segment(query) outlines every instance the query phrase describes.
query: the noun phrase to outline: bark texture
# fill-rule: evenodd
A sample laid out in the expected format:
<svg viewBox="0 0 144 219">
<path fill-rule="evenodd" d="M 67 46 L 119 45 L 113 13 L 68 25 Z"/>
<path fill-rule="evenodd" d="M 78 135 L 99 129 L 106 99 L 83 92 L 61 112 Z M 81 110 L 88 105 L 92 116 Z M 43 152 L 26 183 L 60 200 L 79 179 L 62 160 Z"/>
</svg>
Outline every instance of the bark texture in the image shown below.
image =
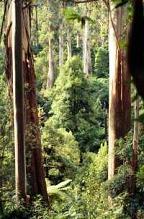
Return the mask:
<svg viewBox="0 0 144 219">
<path fill-rule="evenodd" d="M 62 22 L 59 27 L 59 67 L 61 67 L 63 65 L 64 61 L 64 43 L 63 30 L 64 26 Z"/>
<path fill-rule="evenodd" d="M 24 80 L 23 75 L 22 54 L 22 16 L 21 18 L 22 12 L 22 5 L 21 0 L 14 1 L 14 0 L 12 2 L 12 16 L 13 20 L 12 31 L 12 54 L 13 76 L 13 97 L 14 119 L 14 132 L 15 154 L 15 176 L 16 192 L 16 196 L 17 202 L 18 204 L 21 198 L 26 198 L 26 175 L 25 154 L 25 130 L 24 126 L 25 122 L 24 115 Z"/>
<path fill-rule="evenodd" d="M 49 64 L 48 76 L 47 83 L 47 88 L 52 88 L 54 84 L 55 78 L 55 72 L 54 61 L 53 46 L 53 39 L 49 38 L 49 56 L 48 54 Z"/>
<path fill-rule="evenodd" d="M 92 73 L 92 69 L 91 56 L 90 41 L 89 36 L 90 38 L 89 27 L 89 23 L 88 19 L 85 19 L 84 29 L 83 38 L 83 70 L 86 75 L 87 76 Z"/>
<path fill-rule="evenodd" d="M 109 140 L 108 163 L 108 179 L 111 179 L 114 175 L 116 168 L 119 164 L 119 160 L 115 158 L 115 146 L 116 140 L 123 137 L 127 134 L 130 129 L 131 102 L 130 97 L 130 76 L 125 63 L 126 57 L 126 52 L 120 48 L 119 43 L 120 39 L 122 39 L 123 32 L 122 32 L 125 19 L 125 10 L 123 7 L 113 10 L 114 6 L 111 2 L 111 11 L 109 17 L 109 67 L 110 71 L 109 73 L 110 77 L 109 82 L 109 137 L 108 142 Z"/>
<path fill-rule="evenodd" d="M 36 93 L 36 88 L 35 77 L 34 66 L 31 48 L 30 47 L 30 22 L 29 18 L 30 8 L 24 8 L 22 14 L 22 55 L 23 69 L 25 88 L 25 92 L 24 96 L 25 102 L 25 114 L 26 120 L 25 124 L 26 140 L 26 167 L 28 187 L 28 193 L 32 196 L 39 194 L 41 194 L 45 201 L 48 202 L 48 198 L 45 180 L 45 176 L 42 157 L 40 132 L 37 106 Z M 6 59 L 6 74 L 9 87 L 12 95 L 13 91 L 12 86 L 13 82 L 12 77 L 12 31 L 11 27 L 13 21 L 11 15 L 11 4 L 7 11 L 7 17 L 5 31 L 5 37 Z"/>
<path fill-rule="evenodd" d="M 132 159 L 132 175 L 130 179 L 129 188 L 129 194 L 132 199 L 135 200 L 136 194 L 137 194 L 136 185 L 136 174 L 138 166 L 138 152 L 139 136 L 139 124 L 138 120 L 139 116 L 139 107 L 140 101 L 138 97 L 136 101 L 135 100 L 134 109 L 134 120 L 135 118 L 134 125 L 133 141 L 133 145 L 132 152 L 133 150 Z M 137 207 L 135 204 L 132 211 L 131 219 L 137 219 Z"/>
<path fill-rule="evenodd" d="M 71 32 L 70 28 L 68 28 L 67 35 L 67 59 L 70 59 L 72 56 L 72 45 Z"/>
</svg>

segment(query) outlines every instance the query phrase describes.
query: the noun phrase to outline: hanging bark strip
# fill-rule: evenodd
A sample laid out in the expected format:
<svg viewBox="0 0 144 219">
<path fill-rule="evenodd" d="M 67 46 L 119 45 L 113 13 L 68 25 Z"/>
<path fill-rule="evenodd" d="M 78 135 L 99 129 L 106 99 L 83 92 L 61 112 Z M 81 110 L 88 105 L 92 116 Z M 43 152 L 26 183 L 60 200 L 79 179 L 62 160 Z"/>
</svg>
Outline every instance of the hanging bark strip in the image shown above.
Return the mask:
<svg viewBox="0 0 144 219">
<path fill-rule="evenodd" d="M 23 51 L 22 55 L 23 61 L 23 69 L 25 84 L 25 107 L 26 121 L 25 125 L 26 137 L 26 150 L 27 172 L 28 190 L 28 194 L 30 194 L 31 198 L 37 194 L 41 194 L 44 200 L 48 203 L 48 198 L 45 180 L 45 176 L 42 158 L 41 143 L 40 131 L 39 124 L 36 95 L 36 89 L 35 76 L 33 60 L 32 53 L 30 47 L 30 24 L 29 7 L 23 8 L 22 21 L 22 35 Z M 11 92 L 13 92 L 12 87 L 13 82 L 12 77 L 12 42 L 11 38 L 12 36 L 11 25 L 12 21 L 11 14 L 11 6 L 7 12 L 6 26 L 5 31 L 5 37 L 6 59 L 6 75 Z"/>
</svg>

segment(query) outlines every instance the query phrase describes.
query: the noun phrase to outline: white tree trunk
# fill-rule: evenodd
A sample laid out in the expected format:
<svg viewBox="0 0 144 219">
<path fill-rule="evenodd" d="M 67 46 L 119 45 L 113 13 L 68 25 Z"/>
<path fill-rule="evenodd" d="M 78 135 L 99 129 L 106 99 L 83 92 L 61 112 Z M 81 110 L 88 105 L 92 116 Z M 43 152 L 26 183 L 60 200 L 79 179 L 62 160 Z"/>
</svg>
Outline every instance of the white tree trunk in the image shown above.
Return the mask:
<svg viewBox="0 0 144 219">
<path fill-rule="evenodd" d="M 139 116 L 139 98 L 137 98 L 136 102 L 135 100 L 134 111 L 134 116 L 135 120 L 134 123 L 134 127 L 133 142 L 133 168 L 134 174 L 137 168 L 137 158 L 138 150 L 139 134 L 139 124 L 138 120 Z"/>
<path fill-rule="evenodd" d="M 63 52 L 64 54 L 64 46 L 63 31 L 63 24 L 64 23 L 60 24 L 59 33 L 59 67 L 61 67 L 63 65 L 64 61 Z"/>
<path fill-rule="evenodd" d="M 90 73 L 92 73 L 92 69 L 91 58 L 90 43 L 89 34 L 89 22 L 86 18 L 84 27 L 83 42 L 83 70 L 87 77 Z"/>
<path fill-rule="evenodd" d="M 77 33 L 77 37 L 76 40 L 77 44 L 76 47 L 79 48 L 80 46 L 80 37 L 79 33 Z"/>
<path fill-rule="evenodd" d="M 47 84 L 47 88 L 52 88 L 52 87 L 54 83 L 55 78 L 55 74 L 54 70 L 55 72 L 54 67 L 54 57 L 52 45 L 52 40 L 53 39 L 49 38 L 49 58 L 48 56 L 49 60 L 49 66 L 48 75 Z"/>
<path fill-rule="evenodd" d="M 70 30 L 68 27 L 67 36 L 67 59 L 70 59 L 72 56 L 72 43 Z"/>
</svg>

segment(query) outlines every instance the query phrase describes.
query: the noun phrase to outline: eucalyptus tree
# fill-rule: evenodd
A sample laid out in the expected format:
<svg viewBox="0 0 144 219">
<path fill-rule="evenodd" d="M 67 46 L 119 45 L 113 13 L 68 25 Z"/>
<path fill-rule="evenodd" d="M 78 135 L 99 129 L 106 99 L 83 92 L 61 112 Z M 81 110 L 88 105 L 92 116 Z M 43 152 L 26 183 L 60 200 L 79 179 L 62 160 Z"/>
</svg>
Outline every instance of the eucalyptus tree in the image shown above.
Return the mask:
<svg viewBox="0 0 144 219">
<path fill-rule="evenodd" d="M 14 115 L 14 132 L 15 140 L 14 138 L 15 146 L 15 174 L 16 188 L 16 192 L 17 204 L 20 200 L 20 198 L 26 198 L 26 175 L 25 154 L 25 137 L 24 122 L 25 124 L 24 117 L 24 79 L 23 75 L 22 56 L 22 2 L 23 1 L 20 0 L 16 1 L 12 1 L 12 17 L 13 21 L 12 30 L 12 55 L 13 77 L 13 93 Z"/>
<path fill-rule="evenodd" d="M 108 179 L 110 179 L 114 176 L 116 169 L 120 162 L 115 156 L 115 148 L 116 140 L 123 137 L 127 134 L 130 129 L 131 104 L 130 97 L 130 75 L 127 68 L 126 63 L 126 53 L 125 49 L 121 47 L 120 42 L 125 39 L 126 34 L 123 29 L 126 22 L 126 10 L 125 6 L 120 7 L 116 9 L 114 3 L 110 2 L 109 23 L 109 73 L 110 77 L 109 82 L 109 150 L 108 155 L 109 153 L 108 164 Z"/>
<path fill-rule="evenodd" d="M 86 75 L 87 76 L 92 73 L 92 69 L 91 56 L 90 39 L 90 23 L 89 18 L 88 7 L 86 7 L 85 12 L 85 14 L 83 18 L 84 19 L 83 30 L 83 70 Z"/>
<path fill-rule="evenodd" d="M 44 169 L 42 161 L 41 138 L 40 133 L 38 113 L 36 92 L 35 75 L 33 59 L 32 52 L 30 45 L 30 20 L 31 6 L 32 2 L 23 2 L 21 7 L 23 7 L 23 11 L 19 12 L 18 16 L 23 17 L 20 23 L 18 19 L 16 22 L 20 25 L 19 28 L 22 32 L 22 37 L 21 41 L 16 40 L 18 44 L 12 44 L 12 27 L 16 27 L 13 25 L 12 12 L 12 5 L 10 0 L 6 10 L 5 35 L 6 62 L 6 75 L 11 92 L 11 94 L 15 95 L 16 84 L 20 90 L 21 97 L 22 99 L 22 77 L 21 80 L 21 85 L 17 80 L 15 85 L 15 80 L 12 80 L 12 72 L 14 75 L 14 66 L 19 67 L 21 71 L 23 70 L 24 89 L 24 96 L 25 118 L 25 123 L 23 128 L 25 128 L 26 153 L 26 167 L 28 187 L 28 194 L 30 194 L 31 198 L 37 194 L 41 194 L 46 202 L 48 202 L 48 197 L 46 188 L 45 177 Z M 17 112 L 19 115 L 18 119 L 21 124 L 23 121 L 22 112 L 22 104 Z M 14 49 L 12 54 L 12 45 L 18 45 L 20 46 L 16 57 L 15 57 Z M 21 68 L 19 58 L 23 59 L 21 61 L 22 66 Z M 21 130 L 21 135 L 24 134 L 24 130 Z M 26 172 L 24 171 L 20 174 L 22 175 Z M 13 70 L 12 67 L 12 59 L 13 61 Z M 18 35 L 18 28 L 16 32 Z M 11 88 L 13 83 L 13 89 Z M 19 38 L 21 35 L 19 33 Z M 16 60 L 13 59 L 16 58 Z"/>
<path fill-rule="evenodd" d="M 48 10 L 48 24 L 49 34 L 48 38 L 49 52 L 48 56 L 49 64 L 48 74 L 47 83 L 47 87 L 50 88 L 53 86 L 55 80 L 56 74 L 55 58 L 55 54 L 54 53 L 56 50 L 56 46 L 55 46 L 57 41 L 58 41 L 56 37 L 58 27 L 58 23 L 59 19 L 57 19 L 59 15 L 59 2 L 58 0 L 54 1 L 48 0 L 47 4 Z"/>
</svg>

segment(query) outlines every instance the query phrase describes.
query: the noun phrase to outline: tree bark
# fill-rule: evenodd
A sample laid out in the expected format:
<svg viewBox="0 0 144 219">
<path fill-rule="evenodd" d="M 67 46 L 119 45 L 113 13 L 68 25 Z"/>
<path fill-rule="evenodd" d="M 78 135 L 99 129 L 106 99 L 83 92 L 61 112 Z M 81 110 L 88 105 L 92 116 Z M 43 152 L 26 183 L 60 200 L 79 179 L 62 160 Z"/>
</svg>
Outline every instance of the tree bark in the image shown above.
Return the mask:
<svg viewBox="0 0 144 219">
<path fill-rule="evenodd" d="M 49 58 L 48 56 L 49 60 L 49 66 L 48 75 L 47 84 L 47 88 L 52 88 L 54 84 L 55 78 L 54 62 L 54 58 L 52 44 L 53 46 L 53 41 L 50 37 L 49 40 Z"/>
<path fill-rule="evenodd" d="M 135 100 L 134 111 L 134 120 L 135 118 L 134 125 L 133 141 L 133 145 L 132 152 L 133 150 L 132 159 L 132 175 L 130 180 L 129 189 L 129 194 L 131 197 L 131 198 L 135 199 L 136 195 L 136 173 L 138 166 L 138 150 L 139 134 L 139 124 L 138 120 L 139 116 L 139 98 L 137 98 L 136 102 Z M 137 219 L 137 208 L 135 205 L 133 208 L 131 219 Z"/>
<path fill-rule="evenodd" d="M 109 136 L 108 143 L 109 141 L 108 160 L 108 179 L 111 179 L 114 175 L 116 168 L 119 164 L 118 160 L 115 156 L 115 143 L 117 139 L 122 138 L 127 134 L 130 129 L 131 102 L 130 97 L 130 76 L 126 67 L 125 59 L 126 60 L 125 50 L 120 48 L 119 42 L 122 37 L 122 31 L 125 19 L 125 15 L 123 7 L 117 9 L 113 9 L 114 7 L 113 3 L 110 3 L 110 7 L 111 11 L 109 15 L 109 73 L 110 77 L 109 82 Z"/>
<path fill-rule="evenodd" d="M 14 119 L 14 132 L 15 154 L 15 173 L 16 195 L 16 199 L 18 204 L 21 198 L 26 198 L 26 174 L 25 153 L 25 130 L 24 126 L 25 122 L 24 115 L 24 84 L 23 75 L 22 54 L 22 16 L 21 18 L 22 12 L 22 5 L 21 0 L 16 0 L 18 1 L 13 0 L 12 3 L 12 16 L 13 20 L 12 31 L 12 53 L 13 75 L 13 97 Z"/>
<path fill-rule="evenodd" d="M 77 32 L 76 45 L 77 48 L 81 47 L 80 46 L 80 34 Z"/>
<path fill-rule="evenodd" d="M 41 142 L 38 113 L 36 95 L 36 89 L 35 76 L 33 60 L 32 53 L 30 47 L 30 23 L 29 18 L 30 8 L 26 7 L 28 8 L 23 9 L 22 30 L 22 42 L 23 48 L 22 52 L 23 70 L 25 85 L 25 97 L 24 95 L 25 103 L 25 110 L 26 122 L 25 126 L 26 138 L 26 155 L 27 171 L 28 191 L 31 196 L 34 196 L 38 194 L 41 194 L 44 200 L 48 203 L 48 198 L 45 180 L 45 176 L 42 158 Z M 12 34 L 11 25 L 13 21 L 11 15 L 11 4 L 7 12 L 7 21 L 5 31 L 5 37 L 6 59 L 6 75 L 10 89 L 12 95 L 13 92 L 12 85 L 13 84 L 12 75 Z"/>
<path fill-rule="evenodd" d="M 57 38 L 55 36 L 56 30 L 58 29 L 58 25 L 57 21 L 58 17 L 58 2 L 56 1 L 48 0 L 47 3 L 48 12 L 48 16 L 49 24 L 48 22 L 49 33 L 49 37 L 48 42 L 49 46 L 48 59 L 49 65 L 47 81 L 47 88 L 52 88 L 54 84 L 56 74 L 55 73 L 55 63 L 54 52 L 56 45 Z"/>
<path fill-rule="evenodd" d="M 64 61 L 64 45 L 63 30 L 63 23 L 61 23 L 59 27 L 59 67 L 61 67 L 63 65 Z"/>
<path fill-rule="evenodd" d="M 91 55 L 90 45 L 89 34 L 89 23 L 88 19 L 85 19 L 84 29 L 83 40 L 83 70 L 86 75 L 87 76 L 92 73 Z"/>
<path fill-rule="evenodd" d="M 70 59 L 72 56 L 72 44 L 71 35 L 70 28 L 68 28 L 67 35 L 67 59 Z"/>
</svg>

